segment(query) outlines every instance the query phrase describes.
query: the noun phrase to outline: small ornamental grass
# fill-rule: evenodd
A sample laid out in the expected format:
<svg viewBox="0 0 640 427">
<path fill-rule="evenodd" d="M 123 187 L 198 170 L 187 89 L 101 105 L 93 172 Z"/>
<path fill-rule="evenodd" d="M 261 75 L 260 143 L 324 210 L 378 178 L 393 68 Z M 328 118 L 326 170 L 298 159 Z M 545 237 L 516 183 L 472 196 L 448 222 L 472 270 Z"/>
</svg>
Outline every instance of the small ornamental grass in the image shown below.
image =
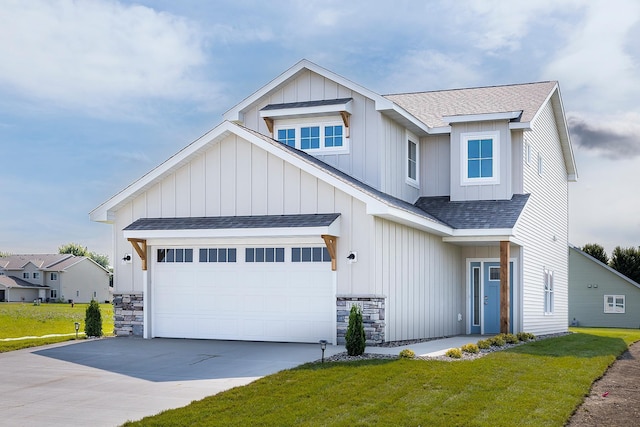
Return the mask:
<svg viewBox="0 0 640 427">
<path fill-rule="evenodd" d="M 452 348 L 448 350 L 447 350 L 445 354 L 448 357 L 458 359 L 462 358 L 462 353 L 461 349 L 457 348 Z"/>
<path fill-rule="evenodd" d="M 477 344 L 470 343 L 463 345 L 461 348 L 462 352 L 466 353 L 475 354 L 479 353 L 479 348 Z"/>
<path fill-rule="evenodd" d="M 531 333 L 525 332 L 520 332 L 517 335 L 517 339 L 518 337 L 519 341 L 526 342 L 530 340 L 534 340 L 535 339 L 535 335 Z"/>
<path fill-rule="evenodd" d="M 481 339 L 483 340 L 479 340 L 477 343 L 478 348 L 481 349 L 485 350 L 490 348 L 491 346 L 491 342 L 487 339 Z"/>
<path fill-rule="evenodd" d="M 413 350 L 409 349 L 404 349 L 399 353 L 399 357 L 403 359 L 414 359 L 415 357 L 415 353 Z"/>
<path fill-rule="evenodd" d="M 498 335 L 488 339 L 490 343 L 491 346 L 500 347 L 501 347 L 505 346 L 506 342 L 505 342 L 504 338 L 499 335 Z"/>
</svg>

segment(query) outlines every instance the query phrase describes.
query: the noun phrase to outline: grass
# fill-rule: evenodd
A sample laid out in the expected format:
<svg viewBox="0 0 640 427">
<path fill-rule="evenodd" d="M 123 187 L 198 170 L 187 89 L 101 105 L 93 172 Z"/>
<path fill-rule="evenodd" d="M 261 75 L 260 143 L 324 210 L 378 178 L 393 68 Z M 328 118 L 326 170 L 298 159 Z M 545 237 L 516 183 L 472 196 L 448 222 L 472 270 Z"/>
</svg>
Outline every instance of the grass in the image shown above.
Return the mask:
<svg viewBox="0 0 640 427">
<path fill-rule="evenodd" d="M 292 425 L 405 426 L 409 425 L 458 426 L 562 426 L 589 392 L 592 382 L 601 376 L 630 343 L 640 340 L 640 330 L 594 329 L 575 328 L 574 334 L 528 343 L 508 350 L 492 353 L 476 360 L 451 362 L 412 360 L 378 360 L 304 365 L 295 369 L 282 371 L 249 384 L 194 402 L 186 407 L 167 411 L 137 422 L 128 422 L 126 426 L 177 426 Z"/>
<path fill-rule="evenodd" d="M 30 303 L 0 303 L 0 352 L 4 352 L 75 339 L 75 333 L 74 322 L 80 322 L 80 334 L 84 331 L 85 312 L 88 304 L 75 304 L 73 308 L 68 304 L 48 304 L 34 305 Z M 113 306 L 109 304 L 100 304 L 103 323 L 103 333 L 110 336 L 113 332 Z M 7 338 L 32 337 L 39 337 L 38 338 L 7 341 L 1 341 Z M 53 334 L 72 334 L 67 336 L 42 337 Z"/>
</svg>

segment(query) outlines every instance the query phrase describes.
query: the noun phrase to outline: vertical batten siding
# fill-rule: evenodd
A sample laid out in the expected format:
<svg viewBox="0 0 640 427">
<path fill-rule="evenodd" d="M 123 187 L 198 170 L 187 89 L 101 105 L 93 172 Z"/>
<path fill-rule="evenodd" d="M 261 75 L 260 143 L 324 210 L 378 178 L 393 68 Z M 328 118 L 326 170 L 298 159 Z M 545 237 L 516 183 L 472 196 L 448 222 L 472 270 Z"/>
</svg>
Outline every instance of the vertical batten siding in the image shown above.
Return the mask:
<svg viewBox="0 0 640 427">
<path fill-rule="evenodd" d="M 420 158 L 421 162 L 420 175 L 421 189 L 420 196 L 448 196 L 450 192 L 451 177 L 450 146 L 451 140 L 450 135 L 436 135 L 420 138 Z"/>
<path fill-rule="evenodd" d="M 524 171 L 523 190 L 531 195 L 516 228 L 516 237 L 523 241 L 524 250 L 523 265 L 523 330 L 537 334 L 552 333 L 566 331 L 568 326 L 568 188 L 567 173 L 551 103 L 547 103 L 536 122 L 533 130 L 525 134 L 526 141 L 531 144 L 533 152 L 533 161 L 527 166 L 524 149 L 521 153 Z M 544 267 L 554 271 L 554 313 L 549 316 L 544 314 L 544 292 L 543 271 Z M 544 161 L 544 174 L 539 176 L 537 163 L 538 153 L 542 153 Z"/>
<path fill-rule="evenodd" d="M 464 322 L 457 320 L 457 313 L 464 313 L 465 296 L 464 277 L 463 270 L 458 269 L 461 252 L 460 247 L 443 243 L 439 237 L 376 217 L 373 224 L 375 231 L 373 240 L 376 264 L 372 270 L 376 272 L 375 279 L 375 293 L 387 296 L 386 316 L 387 322 L 386 340 L 391 341 L 461 334 L 465 332 Z"/>
</svg>

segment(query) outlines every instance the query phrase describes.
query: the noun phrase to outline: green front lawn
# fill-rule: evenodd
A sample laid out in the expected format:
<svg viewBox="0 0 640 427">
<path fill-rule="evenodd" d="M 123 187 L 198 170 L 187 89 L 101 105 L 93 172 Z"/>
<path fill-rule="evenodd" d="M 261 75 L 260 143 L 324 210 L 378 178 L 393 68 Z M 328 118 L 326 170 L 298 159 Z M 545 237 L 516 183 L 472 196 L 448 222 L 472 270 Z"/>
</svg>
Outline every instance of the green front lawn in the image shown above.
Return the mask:
<svg viewBox="0 0 640 427">
<path fill-rule="evenodd" d="M 0 303 L 0 352 L 13 350 L 75 339 L 75 321 L 80 323 L 80 333 L 83 334 L 85 314 L 88 304 L 74 304 L 74 308 L 69 304 L 60 304 L 56 303 L 36 305 L 32 303 Z M 109 304 L 100 304 L 103 326 L 103 333 L 110 336 L 113 332 L 113 306 Z M 5 341 L 1 339 L 25 337 L 40 337 L 54 334 L 72 334 L 67 336 Z"/>
<path fill-rule="evenodd" d="M 476 360 L 451 362 L 414 360 L 374 361 L 310 364 L 268 376 L 246 386 L 237 388 L 194 402 L 186 407 L 169 411 L 126 425 L 159 426 L 205 425 L 209 426 L 286 425 L 411 426 L 562 426 L 589 392 L 591 385 L 630 344 L 640 339 L 640 330 L 596 329 L 575 328 L 574 334 L 525 344 L 511 349 L 490 354 Z"/>
</svg>

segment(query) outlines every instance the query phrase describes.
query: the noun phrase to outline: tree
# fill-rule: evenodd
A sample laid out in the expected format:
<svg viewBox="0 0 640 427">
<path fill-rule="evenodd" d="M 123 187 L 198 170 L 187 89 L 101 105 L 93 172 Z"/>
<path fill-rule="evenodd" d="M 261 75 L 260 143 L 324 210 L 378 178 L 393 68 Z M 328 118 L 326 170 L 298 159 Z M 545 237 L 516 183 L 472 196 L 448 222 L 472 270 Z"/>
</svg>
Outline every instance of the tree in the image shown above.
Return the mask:
<svg viewBox="0 0 640 427">
<path fill-rule="evenodd" d="M 79 244 L 73 243 L 69 243 L 58 248 L 60 254 L 71 254 L 75 256 L 88 256 L 88 251 L 87 247 L 84 247 Z"/>
<path fill-rule="evenodd" d="M 595 258 L 605 264 L 609 264 L 609 258 L 603 246 L 596 243 L 588 243 L 583 246 L 582 251 Z"/>
<path fill-rule="evenodd" d="M 618 245 L 611 254 L 610 266 L 620 273 L 640 284 L 640 248 L 628 247 L 630 248 L 622 248 Z"/>
<path fill-rule="evenodd" d="M 100 337 L 103 335 L 102 330 L 102 322 L 100 308 L 98 302 L 92 299 L 89 305 L 86 310 L 85 315 L 85 335 L 88 337 Z"/>
<path fill-rule="evenodd" d="M 109 268 L 109 258 L 107 255 L 99 254 L 95 252 L 89 252 L 88 248 L 76 243 L 69 243 L 59 247 L 58 250 L 60 254 L 71 254 L 75 256 L 82 256 L 90 258 L 98 264 L 107 269 Z"/>
<path fill-rule="evenodd" d="M 349 356 L 358 356 L 363 354 L 366 346 L 366 337 L 364 329 L 361 308 L 355 304 L 351 308 L 349 318 L 349 322 L 345 338 L 346 340 L 346 348 Z"/>
</svg>

